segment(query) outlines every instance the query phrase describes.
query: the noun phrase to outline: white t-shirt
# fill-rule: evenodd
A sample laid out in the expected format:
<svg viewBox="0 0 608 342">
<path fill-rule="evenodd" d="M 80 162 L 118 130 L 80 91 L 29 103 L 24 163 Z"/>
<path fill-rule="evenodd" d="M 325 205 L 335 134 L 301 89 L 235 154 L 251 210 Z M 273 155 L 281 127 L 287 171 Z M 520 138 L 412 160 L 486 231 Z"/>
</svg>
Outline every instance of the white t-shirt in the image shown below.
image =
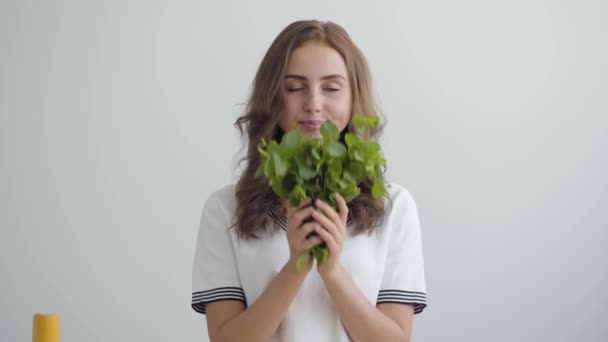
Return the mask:
<svg viewBox="0 0 608 342">
<path fill-rule="evenodd" d="M 278 219 L 279 230 L 263 239 L 242 240 L 237 237 L 235 229 L 228 229 L 233 223 L 236 210 L 235 185 L 228 185 L 213 193 L 205 203 L 201 218 L 193 265 L 192 288 L 192 309 L 205 315 L 205 304 L 221 300 L 240 300 L 248 307 L 262 294 L 266 287 L 282 268 L 290 257 L 286 233 L 286 219 Z M 387 212 L 383 225 L 375 229 L 371 234 L 348 235 L 343 244 L 340 259 L 341 263 L 371 303 L 402 303 L 415 305 L 415 314 L 421 313 L 427 304 L 421 233 L 416 205 L 410 193 L 403 187 L 394 183 L 386 188 L 393 204 L 386 203 Z M 271 341 L 349 341 L 348 336 L 321 278 L 313 266 L 290 306 L 286 315 Z"/>
</svg>

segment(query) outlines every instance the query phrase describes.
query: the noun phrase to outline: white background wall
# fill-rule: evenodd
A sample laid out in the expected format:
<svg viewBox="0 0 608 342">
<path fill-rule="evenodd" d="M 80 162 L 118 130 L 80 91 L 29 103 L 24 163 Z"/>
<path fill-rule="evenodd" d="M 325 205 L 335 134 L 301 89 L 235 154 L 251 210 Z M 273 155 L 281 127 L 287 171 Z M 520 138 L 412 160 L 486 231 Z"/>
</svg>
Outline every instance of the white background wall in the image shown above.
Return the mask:
<svg viewBox="0 0 608 342">
<path fill-rule="evenodd" d="M 202 206 L 209 194 L 238 175 L 234 170 L 239 141 L 232 123 L 241 112 L 255 69 L 274 37 L 290 22 L 304 18 L 331 19 L 344 26 L 369 58 L 377 91 L 389 122 L 383 144 L 389 164 L 389 179 L 409 188 L 417 202 L 422 224 L 429 307 L 415 318 L 414 341 L 608 341 L 607 249 L 608 229 L 607 79 L 608 75 L 607 3 L 603 1 L 399 1 L 356 4 L 350 1 L 265 2 L 143 1 L 3 1 L 0 7 L 0 341 L 26 341 L 31 338 L 32 317 L 36 312 L 61 314 L 62 341 L 207 341 L 204 318 L 190 309 L 193 248 Z"/>
</svg>

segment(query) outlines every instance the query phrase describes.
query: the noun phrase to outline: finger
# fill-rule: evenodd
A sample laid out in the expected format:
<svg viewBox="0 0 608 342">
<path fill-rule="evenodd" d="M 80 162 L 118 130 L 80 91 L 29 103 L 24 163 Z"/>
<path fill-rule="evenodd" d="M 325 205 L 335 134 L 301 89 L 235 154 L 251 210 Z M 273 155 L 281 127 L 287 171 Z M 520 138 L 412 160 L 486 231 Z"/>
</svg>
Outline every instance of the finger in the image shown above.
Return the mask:
<svg viewBox="0 0 608 342">
<path fill-rule="evenodd" d="M 339 229 L 338 228 L 335 223 L 335 222 L 332 221 L 322 213 L 315 210 L 315 211 L 312 212 L 312 216 L 315 220 L 317 222 L 326 230 L 330 232 L 334 237 L 337 237 L 340 233 Z"/>
<path fill-rule="evenodd" d="M 307 206 L 310 205 L 312 199 L 308 198 L 299 203 L 299 205 L 295 207 L 291 205 L 291 204 L 288 200 L 287 203 L 287 213 L 288 219 L 295 213 Z"/>
<path fill-rule="evenodd" d="M 346 224 L 348 216 L 348 212 L 349 212 L 347 204 L 343 197 L 337 192 L 333 194 L 336 201 L 338 208 L 338 212 L 342 223 Z"/>
<path fill-rule="evenodd" d="M 296 210 L 299 210 L 306 206 L 310 205 L 311 201 L 311 198 L 307 198 L 303 200 L 302 200 L 298 206 L 297 206 Z"/>
<path fill-rule="evenodd" d="M 332 221 L 337 224 L 337 223 L 341 222 L 339 214 L 328 204 L 326 202 L 316 199 L 315 204 L 323 213 L 326 216 Z"/>
<path fill-rule="evenodd" d="M 289 221 L 294 227 L 295 228 L 299 228 L 304 220 L 312 215 L 312 213 L 315 209 L 311 206 L 309 206 L 293 214 L 291 220 Z"/>
<path fill-rule="evenodd" d="M 332 255 L 336 255 L 338 247 L 338 244 L 334 237 L 326 230 L 321 227 L 317 226 L 315 227 L 315 231 L 318 235 L 325 243 L 330 251 L 331 256 Z"/>
<path fill-rule="evenodd" d="M 315 235 L 305 240 L 303 246 L 302 244 L 302 249 L 305 251 L 307 251 L 316 246 L 319 245 L 324 242 L 323 241 L 322 238 L 317 235 Z"/>
<path fill-rule="evenodd" d="M 298 235 L 297 235 L 300 240 L 306 240 L 309 235 L 310 234 L 314 232 L 315 232 L 315 228 L 318 224 L 318 223 L 314 221 L 303 224 L 297 232 Z"/>
</svg>

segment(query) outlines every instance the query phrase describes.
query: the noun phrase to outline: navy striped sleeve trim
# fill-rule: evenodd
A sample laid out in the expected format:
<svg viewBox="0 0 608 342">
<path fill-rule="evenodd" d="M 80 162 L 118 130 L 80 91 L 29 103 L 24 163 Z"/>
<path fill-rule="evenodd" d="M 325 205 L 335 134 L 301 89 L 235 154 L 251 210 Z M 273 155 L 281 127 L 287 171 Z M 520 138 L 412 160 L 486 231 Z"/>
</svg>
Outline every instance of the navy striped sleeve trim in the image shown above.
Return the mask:
<svg viewBox="0 0 608 342">
<path fill-rule="evenodd" d="M 426 294 L 422 292 L 407 291 L 399 290 L 380 290 L 378 295 L 377 304 L 386 303 L 414 304 L 414 314 L 421 313 L 427 305 Z"/>
<path fill-rule="evenodd" d="M 242 288 L 236 287 L 221 287 L 205 291 L 195 292 L 192 295 L 192 307 L 195 311 L 205 315 L 205 309 L 207 304 L 212 302 L 224 300 L 234 300 L 241 301 L 246 304 L 246 298 Z"/>
</svg>

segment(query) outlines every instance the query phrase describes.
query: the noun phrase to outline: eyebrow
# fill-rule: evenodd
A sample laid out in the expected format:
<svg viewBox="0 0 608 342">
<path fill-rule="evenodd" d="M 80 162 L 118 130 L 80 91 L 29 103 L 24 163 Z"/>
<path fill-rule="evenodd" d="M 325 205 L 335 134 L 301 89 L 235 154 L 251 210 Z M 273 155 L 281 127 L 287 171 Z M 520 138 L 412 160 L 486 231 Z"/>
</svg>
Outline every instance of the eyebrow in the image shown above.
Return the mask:
<svg viewBox="0 0 608 342">
<path fill-rule="evenodd" d="M 341 79 L 346 80 L 345 77 L 339 74 L 331 74 L 333 75 L 328 75 L 321 77 L 321 80 L 337 79 Z M 295 78 L 293 79 L 306 80 L 308 79 L 305 76 L 293 74 L 289 74 L 285 76 L 284 79 Z"/>
</svg>

